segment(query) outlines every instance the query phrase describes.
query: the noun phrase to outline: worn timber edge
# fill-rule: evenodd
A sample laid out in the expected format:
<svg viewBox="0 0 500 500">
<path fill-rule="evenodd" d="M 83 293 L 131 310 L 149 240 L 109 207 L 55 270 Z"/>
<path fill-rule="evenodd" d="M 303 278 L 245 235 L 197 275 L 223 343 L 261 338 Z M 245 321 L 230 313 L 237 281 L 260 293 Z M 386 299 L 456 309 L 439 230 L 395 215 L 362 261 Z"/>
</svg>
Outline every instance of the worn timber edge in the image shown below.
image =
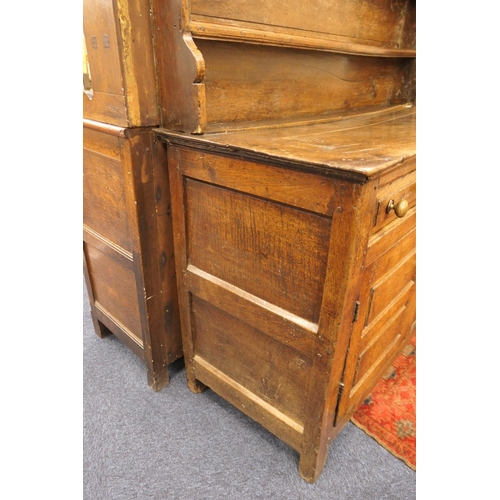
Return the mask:
<svg viewBox="0 0 500 500">
<path fill-rule="evenodd" d="M 239 130 L 232 133 L 216 133 L 197 136 L 160 128 L 153 130 L 160 140 L 169 145 L 188 148 L 202 152 L 251 161 L 313 173 L 319 174 L 329 177 L 362 184 L 386 174 L 406 163 L 415 163 L 416 157 L 416 151 L 414 150 L 408 154 L 398 154 L 391 157 L 377 159 L 375 164 L 367 168 L 364 164 L 335 165 L 304 155 L 294 157 L 281 155 L 255 146 L 249 147 L 236 144 Z M 403 106 L 386 108 L 390 111 L 403 112 L 399 118 L 404 118 Z M 269 142 L 273 137 L 273 130 L 278 127 L 271 127 L 267 129 L 260 129 L 260 132 L 269 132 Z M 384 111 L 367 113 L 366 116 L 384 115 Z M 416 109 L 412 105 L 408 114 L 414 114 Z M 363 113 L 354 115 L 354 119 L 362 117 Z M 342 120 L 332 119 L 331 123 L 338 123 Z M 342 119 L 347 123 L 351 119 L 346 117 Z"/>
<path fill-rule="evenodd" d="M 328 177 L 349 181 L 359 184 L 363 184 L 383 173 L 385 174 L 408 161 L 411 161 L 416 155 L 405 157 L 401 157 L 388 161 L 383 164 L 379 175 L 370 176 L 364 173 L 343 169 L 329 165 L 305 161 L 301 159 L 296 160 L 287 158 L 270 155 L 270 154 L 246 148 L 220 144 L 210 141 L 210 140 L 187 136 L 169 131 L 164 129 L 154 129 L 155 133 L 158 135 L 159 139 L 169 145 L 185 147 L 203 152 L 207 152 L 223 156 L 245 160 L 258 162 L 270 165 L 294 169 L 300 171 L 314 173 L 324 175 Z"/>
<path fill-rule="evenodd" d="M 135 134 L 138 130 L 141 131 L 153 130 L 153 127 L 123 127 L 115 125 L 86 118 L 83 118 L 83 127 L 100 132 L 108 134 L 112 136 L 123 138 L 129 138 Z"/>
<path fill-rule="evenodd" d="M 126 128 L 97 121 L 86 118 L 83 118 L 83 127 L 100 132 L 106 133 L 118 137 L 125 137 Z"/>
<path fill-rule="evenodd" d="M 259 25 L 255 27 L 254 23 L 246 23 L 242 21 L 234 22 L 233 26 L 226 18 L 222 23 L 220 19 L 206 16 L 197 16 L 197 18 L 190 21 L 186 29 L 196 38 L 275 46 L 309 50 L 315 50 L 345 54 L 359 55 L 371 57 L 416 58 L 416 50 L 392 47 L 386 47 L 374 44 L 362 43 L 352 40 L 343 40 L 339 37 L 320 35 L 316 32 L 311 32 L 304 30 L 294 30 L 295 33 L 280 30 L 278 26 L 273 26 L 271 31 L 269 25 Z"/>
<path fill-rule="evenodd" d="M 337 110 L 326 113 L 286 118 L 254 120 L 238 122 L 225 122 L 211 123 L 207 125 L 205 133 L 206 135 L 222 133 L 249 131 L 257 131 L 263 129 L 280 129 L 330 123 L 361 117 L 366 118 L 372 116 L 381 116 L 399 111 L 403 112 L 413 106 L 413 104 L 407 103 L 390 106 L 383 104 L 362 108 L 355 108 L 343 110 Z"/>
<path fill-rule="evenodd" d="M 192 149 L 238 159 L 258 162 L 280 167 L 285 167 L 301 171 L 324 174 L 330 177 L 345 179 L 357 183 L 364 183 L 369 180 L 365 175 L 333 168 L 330 166 L 317 164 L 300 160 L 295 161 L 285 158 L 274 156 L 254 150 L 215 143 L 210 140 L 186 136 L 163 129 L 156 129 L 155 132 L 158 135 L 159 139 L 169 145 L 183 147 L 188 147 Z"/>
</svg>

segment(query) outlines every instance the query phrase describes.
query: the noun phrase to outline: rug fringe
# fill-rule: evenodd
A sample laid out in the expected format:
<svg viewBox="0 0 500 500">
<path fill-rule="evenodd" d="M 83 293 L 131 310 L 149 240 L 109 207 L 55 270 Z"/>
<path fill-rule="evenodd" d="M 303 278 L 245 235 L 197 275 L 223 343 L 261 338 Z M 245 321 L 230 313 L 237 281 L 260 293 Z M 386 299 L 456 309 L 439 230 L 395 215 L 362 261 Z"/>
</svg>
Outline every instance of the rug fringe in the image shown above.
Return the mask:
<svg viewBox="0 0 500 500">
<path fill-rule="evenodd" d="M 353 418 L 351 418 L 351 422 L 371 437 L 384 448 L 397 458 L 401 460 L 409 467 L 416 472 L 416 466 L 407 459 L 388 447 L 385 443 L 374 434 L 368 430 L 365 426 L 361 424 Z"/>
</svg>

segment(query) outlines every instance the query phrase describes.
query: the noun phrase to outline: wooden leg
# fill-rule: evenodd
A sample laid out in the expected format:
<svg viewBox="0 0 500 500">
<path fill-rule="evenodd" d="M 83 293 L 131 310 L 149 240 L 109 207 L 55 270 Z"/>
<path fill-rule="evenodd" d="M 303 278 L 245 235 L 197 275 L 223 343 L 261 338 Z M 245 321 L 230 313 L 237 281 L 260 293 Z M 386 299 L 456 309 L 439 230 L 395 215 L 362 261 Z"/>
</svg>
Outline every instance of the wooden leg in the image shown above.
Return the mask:
<svg viewBox="0 0 500 500">
<path fill-rule="evenodd" d="M 102 323 L 96 319 L 93 318 L 94 326 L 95 331 L 96 335 L 102 339 L 111 335 L 112 335 L 112 332 Z"/>
<path fill-rule="evenodd" d="M 153 389 L 153 391 L 157 392 L 161 390 L 169 384 L 169 375 L 167 367 L 165 367 L 165 371 L 158 373 L 152 373 L 148 368 L 148 382 L 149 386 Z"/>
<path fill-rule="evenodd" d="M 315 482 L 322 472 L 326 462 L 328 447 L 327 442 L 323 443 L 320 443 L 319 446 L 312 446 L 300 455 L 299 468 L 299 473 L 302 478 L 309 483 Z"/>
<path fill-rule="evenodd" d="M 206 388 L 206 385 L 205 385 L 197 379 L 195 378 L 193 369 L 188 369 L 187 367 L 186 371 L 187 383 L 190 390 L 195 394 L 203 392 Z"/>
</svg>

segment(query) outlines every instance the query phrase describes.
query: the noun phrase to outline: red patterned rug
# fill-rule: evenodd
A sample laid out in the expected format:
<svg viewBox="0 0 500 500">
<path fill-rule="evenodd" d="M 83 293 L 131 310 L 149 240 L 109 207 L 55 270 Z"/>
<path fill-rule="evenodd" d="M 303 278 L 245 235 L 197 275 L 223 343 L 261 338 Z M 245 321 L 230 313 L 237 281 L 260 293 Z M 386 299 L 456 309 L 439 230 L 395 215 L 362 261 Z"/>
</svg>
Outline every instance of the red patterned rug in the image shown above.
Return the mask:
<svg viewBox="0 0 500 500">
<path fill-rule="evenodd" d="M 353 416 L 351 421 L 373 438 L 394 455 L 403 460 L 411 469 L 416 470 L 416 339 L 414 338 L 405 348 Z"/>
</svg>

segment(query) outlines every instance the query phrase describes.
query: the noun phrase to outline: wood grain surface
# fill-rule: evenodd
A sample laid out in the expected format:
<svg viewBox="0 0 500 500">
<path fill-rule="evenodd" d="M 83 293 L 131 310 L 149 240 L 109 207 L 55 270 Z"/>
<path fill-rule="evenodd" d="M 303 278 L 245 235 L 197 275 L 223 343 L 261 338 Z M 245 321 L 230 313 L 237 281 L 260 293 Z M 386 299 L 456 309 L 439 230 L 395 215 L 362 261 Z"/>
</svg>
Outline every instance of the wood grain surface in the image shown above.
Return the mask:
<svg viewBox="0 0 500 500">
<path fill-rule="evenodd" d="M 164 144 L 155 140 L 151 128 L 122 128 L 86 119 L 84 123 L 83 186 L 84 218 L 84 269 L 96 333 L 100 336 L 113 333 L 136 353 L 146 364 L 149 385 L 156 391 L 168 384 L 168 365 L 183 355 L 179 319 L 172 232 L 169 182 L 166 166 L 166 150 Z"/>
</svg>

